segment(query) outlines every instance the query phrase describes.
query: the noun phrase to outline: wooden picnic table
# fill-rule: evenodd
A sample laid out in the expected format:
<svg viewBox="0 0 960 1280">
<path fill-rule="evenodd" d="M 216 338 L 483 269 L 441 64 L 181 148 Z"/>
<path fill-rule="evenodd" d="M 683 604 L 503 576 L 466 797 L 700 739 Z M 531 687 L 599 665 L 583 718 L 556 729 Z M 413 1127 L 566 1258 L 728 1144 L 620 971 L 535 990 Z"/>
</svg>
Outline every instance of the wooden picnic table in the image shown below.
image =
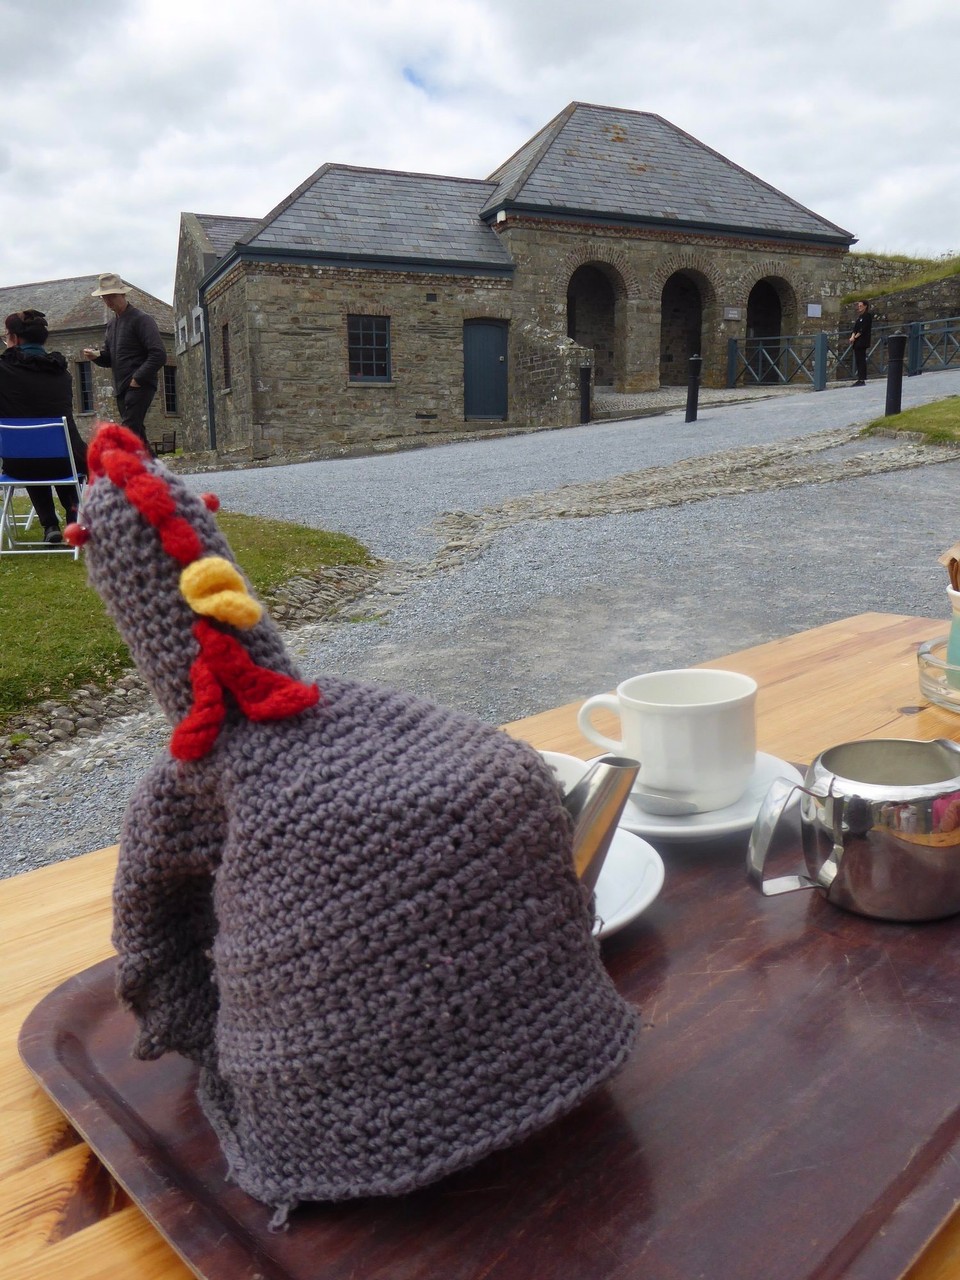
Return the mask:
<svg viewBox="0 0 960 1280">
<path fill-rule="evenodd" d="M 874 922 L 837 911 L 815 893 L 764 899 L 745 884 L 744 840 L 706 851 L 662 850 L 668 873 L 663 894 L 639 919 L 602 945 L 613 979 L 645 1012 L 640 1044 L 625 1073 L 567 1119 L 515 1149 L 406 1200 L 326 1207 L 311 1222 L 312 1257 L 302 1274 L 288 1261 L 297 1231 L 259 1238 L 249 1267 L 226 1263 L 230 1250 L 252 1247 L 221 1225 L 223 1272 L 193 1264 L 204 1275 L 428 1280 L 588 1280 L 669 1280 L 816 1277 L 940 1280 L 960 1274 L 960 1106 L 960 969 L 958 920 L 913 927 Z M 90 1280 L 94 1277 L 184 1280 L 193 1273 L 54 1105 L 17 1056 L 17 1033 L 38 1002 L 65 981 L 110 957 L 110 891 L 117 853 L 114 846 L 0 882 L 0 1068 L 4 1137 L 0 1150 L 0 1267 L 6 1280 Z M 790 762 L 806 762 L 828 745 L 863 737 L 960 738 L 960 719 L 921 700 L 917 680 L 916 645 L 946 630 L 946 621 L 867 613 L 704 663 L 741 671 L 757 678 L 759 748 Z M 505 726 L 539 747 L 589 757 L 597 751 L 576 730 L 577 702 Z M 754 1057 L 775 1051 L 766 1083 L 756 1077 Z M 847 1145 L 836 1143 L 837 1116 L 848 1124 Z M 729 934 L 710 942 L 711 920 Z M 918 971 L 924 984 L 908 1002 Z"/>
</svg>

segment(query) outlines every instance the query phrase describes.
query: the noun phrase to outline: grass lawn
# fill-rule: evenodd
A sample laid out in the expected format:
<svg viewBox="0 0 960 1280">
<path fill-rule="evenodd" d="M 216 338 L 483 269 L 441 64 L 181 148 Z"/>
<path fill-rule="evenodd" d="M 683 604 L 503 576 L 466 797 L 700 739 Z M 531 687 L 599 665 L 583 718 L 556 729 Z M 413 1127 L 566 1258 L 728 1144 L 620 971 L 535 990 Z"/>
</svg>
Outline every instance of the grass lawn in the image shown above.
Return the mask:
<svg viewBox="0 0 960 1280">
<path fill-rule="evenodd" d="M 68 555 L 0 556 L 0 734 L 12 717 L 49 698 L 60 698 L 86 682 L 108 687 L 117 674 L 131 666 L 130 656 L 96 593 L 87 585 L 82 552 L 78 562 Z M 259 596 L 264 596 L 288 578 L 332 565 L 375 563 L 363 546 L 351 538 L 291 524 L 220 511 L 216 520 Z"/>
<path fill-rule="evenodd" d="M 891 417 L 882 417 L 871 422 L 863 434 L 874 434 L 880 429 L 916 432 L 923 434 L 932 443 L 952 443 L 960 441 L 960 396 L 955 396 L 930 404 L 907 409 Z"/>
</svg>

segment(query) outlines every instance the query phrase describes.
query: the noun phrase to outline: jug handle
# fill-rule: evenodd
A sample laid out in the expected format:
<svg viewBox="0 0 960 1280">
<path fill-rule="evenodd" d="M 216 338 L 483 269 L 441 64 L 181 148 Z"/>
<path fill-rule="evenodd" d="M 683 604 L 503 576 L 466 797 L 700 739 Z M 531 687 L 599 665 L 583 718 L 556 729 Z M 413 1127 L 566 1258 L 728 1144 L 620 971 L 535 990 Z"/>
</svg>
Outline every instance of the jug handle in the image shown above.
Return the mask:
<svg viewBox="0 0 960 1280">
<path fill-rule="evenodd" d="M 747 855 L 747 872 L 750 882 L 767 897 L 803 889 L 816 888 L 818 883 L 805 874 L 789 875 L 764 880 L 764 865 L 774 833 L 793 792 L 808 790 L 783 778 L 776 778 L 771 784 L 765 796 L 750 836 Z"/>
<path fill-rule="evenodd" d="M 833 827 L 833 848 L 820 867 L 817 876 L 817 883 L 829 892 L 839 871 L 844 850 L 843 837 L 843 825 L 846 802 L 834 796 Z M 830 793 L 834 792 L 832 779 L 830 785 Z"/>
</svg>

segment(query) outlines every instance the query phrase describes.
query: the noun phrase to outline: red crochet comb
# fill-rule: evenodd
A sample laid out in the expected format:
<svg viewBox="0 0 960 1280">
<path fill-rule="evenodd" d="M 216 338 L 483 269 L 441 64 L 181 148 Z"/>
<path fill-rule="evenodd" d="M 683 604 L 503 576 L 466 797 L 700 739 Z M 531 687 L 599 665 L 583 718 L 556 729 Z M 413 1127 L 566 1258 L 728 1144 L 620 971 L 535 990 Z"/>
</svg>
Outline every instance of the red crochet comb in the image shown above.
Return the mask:
<svg viewBox="0 0 960 1280">
<path fill-rule="evenodd" d="M 256 721 L 288 718 L 316 704 L 321 695 L 318 687 L 257 665 L 239 641 L 200 619 L 192 629 L 200 650 L 189 672 L 194 695 L 191 709 L 174 731 L 170 746 L 173 757 L 184 760 L 199 760 L 211 750 L 227 713 L 223 690 L 229 691 L 245 716 Z M 158 531 L 164 550 L 185 566 L 204 556 L 199 536 L 187 520 L 176 514 L 175 502 L 167 482 L 144 466 L 151 454 L 142 440 L 120 424 L 100 424 L 88 449 L 88 470 L 91 481 L 105 475 Z M 90 535 L 77 526 L 71 526 L 71 545 L 80 545 Z M 201 499 L 210 511 L 220 506 L 214 495 L 204 494 Z"/>
<path fill-rule="evenodd" d="M 126 497 L 157 530 L 164 550 L 184 566 L 203 556 L 203 548 L 199 536 L 187 520 L 176 514 L 175 502 L 167 484 L 161 477 L 148 471 L 144 465 L 151 455 L 145 443 L 127 428 L 115 423 L 101 423 L 88 448 L 88 471 L 91 481 L 104 475 L 125 492 Z"/>
</svg>

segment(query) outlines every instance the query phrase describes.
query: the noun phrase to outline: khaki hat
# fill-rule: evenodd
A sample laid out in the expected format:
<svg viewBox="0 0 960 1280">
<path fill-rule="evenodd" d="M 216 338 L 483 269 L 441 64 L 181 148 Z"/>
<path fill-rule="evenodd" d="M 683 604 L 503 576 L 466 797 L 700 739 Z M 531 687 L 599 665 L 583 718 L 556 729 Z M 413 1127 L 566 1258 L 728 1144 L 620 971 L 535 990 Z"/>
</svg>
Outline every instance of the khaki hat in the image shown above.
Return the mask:
<svg viewBox="0 0 960 1280">
<path fill-rule="evenodd" d="M 100 297 L 111 294 L 124 294 L 130 291 L 131 286 L 126 285 L 119 276 L 114 273 L 101 273 L 99 278 L 98 288 L 93 291 L 91 296 Z"/>
</svg>

